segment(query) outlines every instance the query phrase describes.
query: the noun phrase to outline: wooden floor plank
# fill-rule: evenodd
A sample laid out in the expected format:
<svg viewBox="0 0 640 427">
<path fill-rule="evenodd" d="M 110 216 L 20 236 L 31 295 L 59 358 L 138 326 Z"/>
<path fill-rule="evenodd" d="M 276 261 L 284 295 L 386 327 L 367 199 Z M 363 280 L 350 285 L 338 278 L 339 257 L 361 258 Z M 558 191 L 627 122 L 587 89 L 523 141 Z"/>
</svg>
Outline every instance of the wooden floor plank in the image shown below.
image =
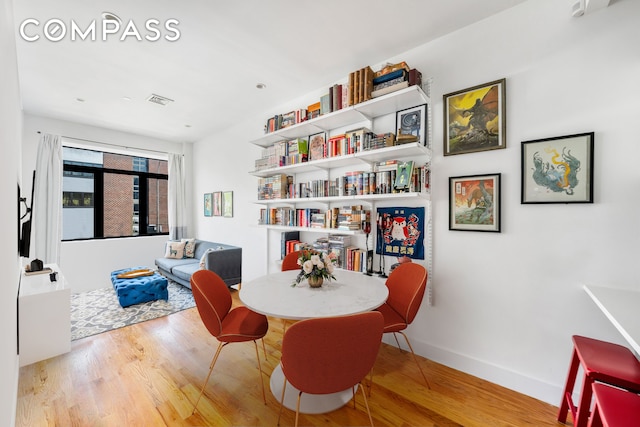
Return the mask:
<svg viewBox="0 0 640 427">
<path fill-rule="evenodd" d="M 260 344 L 259 351 L 267 402 L 263 402 L 260 379 L 253 342 L 232 344 L 223 349 L 197 410 L 193 415 L 192 408 L 206 377 L 217 343 L 202 325 L 197 310 L 193 308 L 168 316 L 75 341 L 70 353 L 20 368 L 16 427 L 51 426 L 276 426 L 280 402 L 269 390 L 269 377 L 279 362 L 283 328 L 282 320 L 269 317 L 269 331 L 264 340 L 267 352 L 266 361 Z M 368 400 L 376 426 L 422 426 L 454 427 L 463 426 L 560 426 L 555 420 L 556 407 L 419 357 L 419 361 L 432 387 L 427 388 L 410 354 L 383 343 L 375 366 L 373 382 Z M 357 392 L 355 410 L 352 402 L 333 412 L 315 415 L 301 414 L 300 425 L 329 426 L 369 425 L 362 394 Z M 295 413 L 285 407 L 280 425 L 293 425 Z M 239 305 L 237 293 L 233 293 L 234 305 Z"/>
</svg>

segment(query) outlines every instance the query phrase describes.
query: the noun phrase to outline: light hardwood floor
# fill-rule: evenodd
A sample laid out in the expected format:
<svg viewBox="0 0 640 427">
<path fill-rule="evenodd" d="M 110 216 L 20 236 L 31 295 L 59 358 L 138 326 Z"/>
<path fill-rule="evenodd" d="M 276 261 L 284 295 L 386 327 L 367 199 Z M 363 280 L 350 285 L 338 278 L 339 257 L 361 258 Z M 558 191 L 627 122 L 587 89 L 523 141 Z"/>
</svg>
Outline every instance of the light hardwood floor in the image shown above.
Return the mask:
<svg viewBox="0 0 640 427">
<path fill-rule="evenodd" d="M 71 353 L 20 368 L 16 427 L 61 426 L 275 426 L 280 403 L 269 391 L 268 376 L 278 364 L 283 322 L 269 317 L 270 326 L 265 341 L 268 358 L 260 351 L 268 404 L 263 404 L 254 347 L 251 342 L 234 344 L 224 347 L 196 413 L 191 415 L 192 405 L 198 394 L 217 344 L 202 325 L 197 310 L 193 308 L 168 316 L 73 342 Z M 420 362 L 431 384 L 431 390 L 427 389 L 410 354 L 383 343 L 374 370 L 374 376 L 369 403 L 376 426 L 400 427 L 405 426 L 557 426 L 556 407 L 422 358 Z M 361 393 L 357 393 L 355 410 L 352 402 L 334 412 L 318 415 L 301 415 L 300 426 L 358 426 L 369 425 Z M 284 408 L 281 426 L 294 425 L 294 412 Z M 238 304 L 236 292 L 233 303 Z"/>
</svg>

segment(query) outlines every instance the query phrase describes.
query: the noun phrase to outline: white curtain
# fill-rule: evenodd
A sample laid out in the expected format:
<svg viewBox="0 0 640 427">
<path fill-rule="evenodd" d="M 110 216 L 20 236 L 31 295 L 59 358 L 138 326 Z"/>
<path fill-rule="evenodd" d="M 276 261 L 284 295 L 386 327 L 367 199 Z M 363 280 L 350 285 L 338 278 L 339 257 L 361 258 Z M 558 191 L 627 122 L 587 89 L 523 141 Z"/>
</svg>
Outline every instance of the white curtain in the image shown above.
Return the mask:
<svg viewBox="0 0 640 427">
<path fill-rule="evenodd" d="M 170 239 L 174 240 L 178 240 L 182 238 L 188 238 L 187 232 L 186 211 L 186 189 L 184 165 L 184 155 L 169 153 L 168 164 L 169 168 L 168 179 L 168 215 Z"/>
<path fill-rule="evenodd" d="M 61 138 L 57 135 L 43 134 L 38 145 L 35 174 L 33 210 L 33 226 L 34 256 L 46 263 L 58 263 L 61 243 L 62 215 L 62 171 L 63 167 Z"/>
</svg>

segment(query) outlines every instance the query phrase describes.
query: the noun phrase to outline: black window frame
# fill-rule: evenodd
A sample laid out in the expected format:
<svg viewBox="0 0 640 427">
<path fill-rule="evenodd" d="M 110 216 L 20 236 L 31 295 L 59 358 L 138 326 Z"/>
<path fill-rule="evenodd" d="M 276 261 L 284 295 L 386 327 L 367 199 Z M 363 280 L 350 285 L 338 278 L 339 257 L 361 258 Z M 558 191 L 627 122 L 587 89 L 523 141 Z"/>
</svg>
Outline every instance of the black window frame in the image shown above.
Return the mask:
<svg viewBox="0 0 640 427">
<path fill-rule="evenodd" d="M 89 173 L 93 173 L 94 191 L 94 204 L 93 208 L 94 216 L 94 236 L 90 238 L 64 239 L 61 241 L 95 240 L 154 236 L 165 235 L 169 235 L 169 231 L 164 232 L 148 233 L 148 202 L 149 198 L 148 189 L 148 180 L 153 179 L 168 180 L 168 174 L 163 174 L 157 173 L 105 168 L 101 165 L 91 166 L 75 164 L 68 164 L 63 162 L 63 172 Z M 115 174 L 139 176 L 139 196 L 138 234 L 125 236 L 104 236 L 104 174 Z"/>
</svg>

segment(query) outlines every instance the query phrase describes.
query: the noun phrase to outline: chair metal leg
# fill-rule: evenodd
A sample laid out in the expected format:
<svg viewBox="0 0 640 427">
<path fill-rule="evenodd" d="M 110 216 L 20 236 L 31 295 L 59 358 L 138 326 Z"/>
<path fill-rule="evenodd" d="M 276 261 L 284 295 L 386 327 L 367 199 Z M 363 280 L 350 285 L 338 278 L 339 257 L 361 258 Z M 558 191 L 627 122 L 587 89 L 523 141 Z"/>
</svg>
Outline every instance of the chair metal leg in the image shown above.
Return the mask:
<svg viewBox="0 0 640 427">
<path fill-rule="evenodd" d="M 285 395 L 287 381 L 285 377 L 281 395 L 280 406 L 280 407 L 277 424 L 279 427 L 280 423 L 280 420 L 282 412 L 284 399 Z"/>
<path fill-rule="evenodd" d="M 413 349 L 411 345 L 407 336 L 401 331 L 398 332 L 403 335 L 412 354 L 415 362 L 419 369 L 428 389 L 431 389 L 430 385 L 421 367 Z M 395 337 L 395 332 L 394 335 Z"/>
<path fill-rule="evenodd" d="M 362 382 L 361 384 L 362 394 L 363 394 L 365 405 L 369 418 L 371 426 L 372 427 L 374 427 L 372 416 L 370 410 L 368 403 L 367 397 L 365 392 L 363 388 L 362 387 Z M 355 402 L 355 395 L 354 397 L 354 404 Z"/>
<path fill-rule="evenodd" d="M 263 348 L 264 355 L 265 357 L 265 361 L 267 360 L 267 356 L 266 349 L 264 341 L 264 339 L 261 339 Z"/>
<path fill-rule="evenodd" d="M 402 350 L 398 340 L 397 337 L 397 336 L 395 332 L 393 332 L 393 336 L 396 341 L 397 345 L 400 350 Z"/>
<path fill-rule="evenodd" d="M 256 356 L 258 363 L 259 373 L 260 377 L 260 381 L 262 390 L 263 400 L 266 406 L 266 397 L 264 385 L 263 377 L 260 360 L 259 355 L 258 347 L 256 342 L 254 339 L 254 344 L 256 352 Z M 265 356 L 266 358 L 266 354 L 265 352 Z M 263 344 L 264 346 L 264 341 Z"/>
<path fill-rule="evenodd" d="M 296 414 L 294 427 L 298 427 L 298 423 L 300 408 L 300 404 L 302 392 L 301 390 L 298 394 L 298 396 L 296 408 Z"/>
<path fill-rule="evenodd" d="M 220 342 L 210 365 L 210 368 L 207 376 L 203 385 L 200 393 L 198 398 L 195 403 L 191 414 L 195 414 L 196 408 L 203 394 L 205 388 L 210 378 L 211 374 L 222 348 L 229 343 L 224 343 Z"/>
</svg>

